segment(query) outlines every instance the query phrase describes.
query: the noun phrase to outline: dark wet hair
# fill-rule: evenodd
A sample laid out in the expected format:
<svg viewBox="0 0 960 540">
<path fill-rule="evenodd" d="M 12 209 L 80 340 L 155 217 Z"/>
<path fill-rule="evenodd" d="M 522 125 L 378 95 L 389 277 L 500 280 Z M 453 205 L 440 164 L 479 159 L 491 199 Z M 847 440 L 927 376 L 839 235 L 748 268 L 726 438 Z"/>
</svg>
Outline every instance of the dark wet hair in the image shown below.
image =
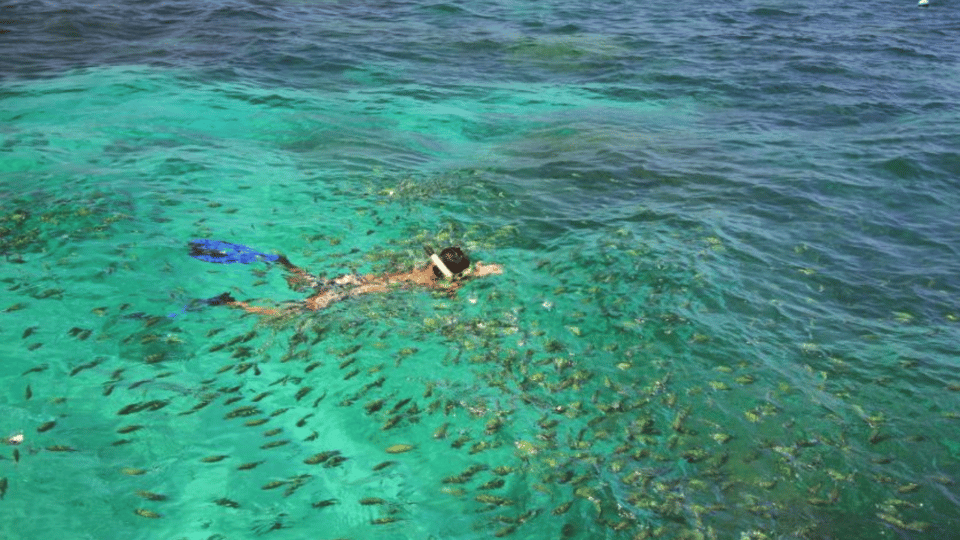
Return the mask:
<svg viewBox="0 0 960 540">
<path fill-rule="evenodd" d="M 439 254 L 441 260 L 452 273 L 457 274 L 467 269 L 470 264 L 470 260 L 459 247 L 449 247 L 442 250 Z M 433 269 L 434 274 L 439 278 L 445 277 L 442 271 L 434 264 Z"/>
</svg>

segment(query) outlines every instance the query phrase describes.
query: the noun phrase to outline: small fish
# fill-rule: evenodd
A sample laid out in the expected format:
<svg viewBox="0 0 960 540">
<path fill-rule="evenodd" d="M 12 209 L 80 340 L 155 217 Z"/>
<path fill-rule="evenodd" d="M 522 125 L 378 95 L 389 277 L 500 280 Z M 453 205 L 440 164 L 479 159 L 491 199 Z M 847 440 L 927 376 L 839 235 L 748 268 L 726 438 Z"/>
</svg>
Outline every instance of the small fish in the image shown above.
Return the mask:
<svg viewBox="0 0 960 540">
<path fill-rule="evenodd" d="M 37 432 L 40 433 L 48 431 L 57 425 L 55 420 L 51 420 L 42 424 L 37 428 Z"/>
<path fill-rule="evenodd" d="M 386 468 L 397 464 L 399 462 L 393 461 L 385 461 L 373 467 L 372 471 L 379 471 Z"/>
<path fill-rule="evenodd" d="M 258 407 L 252 406 L 246 405 L 248 406 L 242 406 L 231 411 L 227 413 L 224 417 L 224 419 L 230 419 L 240 417 L 254 416 L 262 412 Z"/>
<path fill-rule="evenodd" d="M 30 385 L 29 384 L 26 386 L 25 393 L 25 400 L 29 400 L 32 398 L 33 394 L 32 390 Z"/>
<path fill-rule="evenodd" d="M 124 434 L 130 433 L 138 430 L 144 427 L 141 425 L 128 425 L 117 429 L 117 433 Z"/>
<path fill-rule="evenodd" d="M 26 371 L 22 373 L 22 376 L 30 373 L 39 372 L 45 371 L 49 367 L 48 364 L 42 364 L 42 365 L 29 369 Z"/>
<path fill-rule="evenodd" d="M 305 438 L 304 439 L 305 442 L 315 441 L 318 437 L 318 433 L 317 431 L 313 431 L 310 435 Z"/>
<path fill-rule="evenodd" d="M 505 484 L 504 480 L 500 478 L 496 478 L 485 483 L 481 485 L 478 489 L 483 490 L 497 489 L 501 487 Z"/>
<path fill-rule="evenodd" d="M 326 499 L 328 500 L 323 500 L 312 503 L 312 508 L 321 508 L 334 505 L 338 503 L 338 499 Z"/>
<path fill-rule="evenodd" d="M 251 399 L 252 402 L 258 402 L 270 395 L 273 391 L 265 391 Z"/>
<path fill-rule="evenodd" d="M 388 430 L 394 427 L 402 419 L 402 415 L 395 415 L 387 420 L 382 427 L 382 430 Z"/>
<path fill-rule="evenodd" d="M 268 449 L 277 447 L 289 444 L 290 440 L 276 440 L 267 443 L 263 445 L 261 445 L 260 449 Z"/>
<path fill-rule="evenodd" d="M 99 307 L 92 309 L 90 312 L 98 316 L 104 316 L 106 313 L 108 308 L 106 307 Z"/>
<path fill-rule="evenodd" d="M 76 452 L 76 449 L 68 446 L 62 445 L 53 445 L 46 448 L 48 451 L 55 452 Z"/>
<path fill-rule="evenodd" d="M 224 401 L 224 405 L 230 405 L 239 401 L 243 399 L 243 396 L 234 396 Z"/>
<path fill-rule="evenodd" d="M 134 510 L 135 514 L 145 518 L 156 519 L 161 517 L 161 515 L 157 513 L 150 510 L 138 508 Z"/>
<path fill-rule="evenodd" d="M 356 357 L 347 360 L 343 362 L 339 365 L 339 369 L 344 369 L 352 364 L 356 361 Z"/>
<path fill-rule="evenodd" d="M 227 455 L 214 455 L 208 456 L 200 459 L 200 461 L 204 463 L 215 463 L 223 460 L 230 456 Z"/>
<path fill-rule="evenodd" d="M 227 498 L 221 498 L 214 501 L 218 505 L 231 508 L 239 508 L 240 504 L 234 501 Z"/>
<path fill-rule="evenodd" d="M 25 329 L 22 335 L 21 339 L 25 339 L 34 333 L 34 331 L 40 326 L 33 326 Z"/>
<path fill-rule="evenodd" d="M 268 437 L 276 435 L 282 432 L 284 428 L 275 428 L 265 431 L 263 434 L 264 437 Z"/>
<path fill-rule="evenodd" d="M 0 499 L 1 501 L 4 497 L 7 491 L 8 487 L 8 479 L 5 477 L 1 478 L 0 479 Z"/>
<path fill-rule="evenodd" d="M 371 524 L 376 525 L 380 525 L 393 523 L 399 521 L 399 518 L 393 517 L 385 517 L 381 518 L 378 518 L 371 520 Z"/>
<path fill-rule="evenodd" d="M 13 456 L 15 464 L 16 463 L 18 463 L 20 459 L 20 454 L 19 450 L 15 448 L 13 451 Z"/>
<path fill-rule="evenodd" d="M 314 413 L 309 413 L 297 421 L 296 424 L 297 427 L 303 427 L 306 425 L 306 421 L 311 417 L 314 416 Z"/>
<path fill-rule="evenodd" d="M 167 499 L 167 496 L 147 491 L 137 490 L 135 493 L 139 496 L 145 499 L 152 501 L 163 501 Z"/>
<path fill-rule="evenodd" d="M 70 376 L 75 376 L 80 372 L 86 369 L 90 369 L 95 367 L 101 363 L 106 359 L 101 357 L 92 361 L 88 363 L 79 365 L 71 371 Z"/>
<path fill-rule="evenodd" d="M 289 482 L 282 480 L 275 480 L 268 483 L 261 487 L 262 490 L 271 490 L 281 486 Z"/>
<path fill-rule="evenodd" d="M 309 457 L 304 460 L 304 463 L 313 465 L 322 463 L 335 456 L 341 453 L 338 451 L 326 451 L 314 455 Z"/>
<path fill-rule="evenodd" d="M 262 461 L 250 462 L 242 464 L 237 467 L 238 470 L 250 470 L 255 468 L 261 464 L 265 462 L 265 460 L 260 460 Z"/>
<path fill-rule="evenodd" d="M 447 431 L 450 424 L 449 422 L 443 424 L 434 431 L 433 436 L 436 439 L 442 439 L 446 437 Z"/>
<path fill-rule="evenodd" d="M 131 476 L 139 476 L 144 474 L 147 472 L 145 469 L 133 468 L 129 467 L 125 467 L 120 469 L 121 473 Z"/>
<path fill-rule="evenodd" d="M 326 396 L 326 390 L 323 395 L 314 400 L 313 404 L 313 408 L 316 408 L 319 404 Z"/>
<path fill-rule="evenodd" d="M 415 446 L 407 444 L 396 444 L 384 449 L 388 453 L 395 454 L 407 452 L 414 449 Z"/>
<path fill-rule="evenodd" d="M 394 414 L 398 412 L 401 408 L 411 401 L 412 398 L 407 398 L 402 400 L 401 400 L 396 404 L 394 406 L 390 411 L 389 414 Z"/>
<path fill-rule="evenodd" d="M 281 408 L 272 412 L 270 415 L 271 417 L 275 417 L 280 415 L 290 410 L 290 408 Z"/>
<path fill-rule="evenodd" d="M 298 401 L 304 397 L 310 392 L 314 389 L 313 388 L 309 386 L 304 386 L 297 392 L 295 396 L 295 400 Z"/>
<path fill-rule="evenodd" d="M 33 351 L 43 346 L 43 343 L 35 343 L 30 345 L 26 348 L 30 351 Z"/>
<path fill-rule="evenodd" d="M 27 307 L 28 304 L 24 303 L 16 303 L 7 307 L 4 311 L 7 312 L 12 312 L 16 311 L 21 310 Z"/>
<path fill-rule="evenodd" d="M 329 468 L 333 468 L 339 466 L 349 459 L 349 458 L 338 455 L 329 459 L 324 465 L 324 467 Z"/>
<path fill-rule="evenodd" d="M 305 373 L 309 373 L 313 370 L 322 365 L 322 362 L 313 362 L 304 369 Z"/>
<path fill-rule="evenodd" d="M 132 439 L 119 439 L 111 443 L 111 446 L 121 446 L 133 442 Z"/>
<path fill-rule="evenodd" d="M 245 422 L 244 421 L 244 425 L 250 427 L 254 427 L 262 425 L 268 422 L 270 420 L 267 418 L 259 418 L 257 419 L 252 419 Z"/>
<path fill-rule="evenodd" d="M 358 369 L 353 369 L 348 373 L 344 376 L 343 380 L 349 380 L 359 374 L 360 370 Z"/>
<path fill-rule="evenodd" d="M 370 506 L 375 505 L 380 505 L 387 504 L 386 500 L 379 498 L 371 497 L 363 498 L 358 501 L 360 505 Z"/>
<path fill-rule="evenodd" d="M 368 414 L 371 414 L 378 411 L 384 406 L 385 400 L 383 399 L 377 399 L 366 404 L 364 407 Z"/>
</svg>

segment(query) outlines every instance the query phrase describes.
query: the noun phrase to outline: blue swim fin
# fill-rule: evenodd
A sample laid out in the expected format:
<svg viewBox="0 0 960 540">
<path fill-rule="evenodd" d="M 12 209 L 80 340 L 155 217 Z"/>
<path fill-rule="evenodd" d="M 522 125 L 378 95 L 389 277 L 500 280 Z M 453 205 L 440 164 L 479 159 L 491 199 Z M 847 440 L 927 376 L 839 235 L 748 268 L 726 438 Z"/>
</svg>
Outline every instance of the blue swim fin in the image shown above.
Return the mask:
<svg viewBox="0 0 960 540">
<path fill-rule="evenodd" d="M 197 239 L 190 242 L 190 256 L 202 261 L 222 264 L 241 263 L 245 264 L 258 261 L 273 262 L 277 261 L 280 256 L 260 253 L 247 246 L 215 240 L 205 239 Z"/>
</svg>

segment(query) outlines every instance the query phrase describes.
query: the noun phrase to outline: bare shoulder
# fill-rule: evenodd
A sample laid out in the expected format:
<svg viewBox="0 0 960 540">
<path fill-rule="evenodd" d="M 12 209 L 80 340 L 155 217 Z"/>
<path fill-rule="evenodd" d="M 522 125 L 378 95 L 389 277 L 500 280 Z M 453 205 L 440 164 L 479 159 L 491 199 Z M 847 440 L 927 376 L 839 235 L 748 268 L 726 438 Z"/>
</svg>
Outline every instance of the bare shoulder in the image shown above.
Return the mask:
<svg viewBox="0 0 960 540">
<path fill-rule="evenodd" d="M 493 263 L 483 263 L 482 261 L 478 261 L 474 266 L 473 271 L 473 276 L 480 277 L 488 275 L 499 274 L 503 274 L 503 268 L 501 265 Z"/>
</svg>

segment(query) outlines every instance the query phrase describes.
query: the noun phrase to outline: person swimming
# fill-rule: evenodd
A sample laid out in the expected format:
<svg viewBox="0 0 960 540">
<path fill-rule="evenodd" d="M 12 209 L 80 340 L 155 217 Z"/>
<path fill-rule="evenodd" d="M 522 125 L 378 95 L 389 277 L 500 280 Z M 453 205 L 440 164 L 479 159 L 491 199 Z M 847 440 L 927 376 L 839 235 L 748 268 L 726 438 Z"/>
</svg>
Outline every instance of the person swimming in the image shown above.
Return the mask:
<svg viewBox="0 0 960 540">
<path fill-rule="evenodd" d="M 360 295 L 416 286 L 447 291 L 453 295 L 466 280 L 484 276 L 503 273 L 502 265 L 477 262 L 471 267 L 470 260 L 459 247 L 447 247 L 437 254 L 425 245 L 425 249 L 430 257 L 430 261 L 409 271 L 389 274 L 358 276 L 354 274 L 345 274 L 333 279 L 324 280 L 316 277 L 290 262 L 286 256 L 281 255 L 275 260 L 290 273 L 286 279 L 292 290 L 303 290 L 306 286 L 316 291 L 313 295 L 296 304 L 292 309 L 302 308 L 314 311 L 323 309 L 335 302 Z M 282 309 L 253 306 L 246 302 L 234 299 L 230 293 L 224 293 L 209 302 L 214 305 L 224 305 L 263 315 L 279 315 Z"/>
</svg>

